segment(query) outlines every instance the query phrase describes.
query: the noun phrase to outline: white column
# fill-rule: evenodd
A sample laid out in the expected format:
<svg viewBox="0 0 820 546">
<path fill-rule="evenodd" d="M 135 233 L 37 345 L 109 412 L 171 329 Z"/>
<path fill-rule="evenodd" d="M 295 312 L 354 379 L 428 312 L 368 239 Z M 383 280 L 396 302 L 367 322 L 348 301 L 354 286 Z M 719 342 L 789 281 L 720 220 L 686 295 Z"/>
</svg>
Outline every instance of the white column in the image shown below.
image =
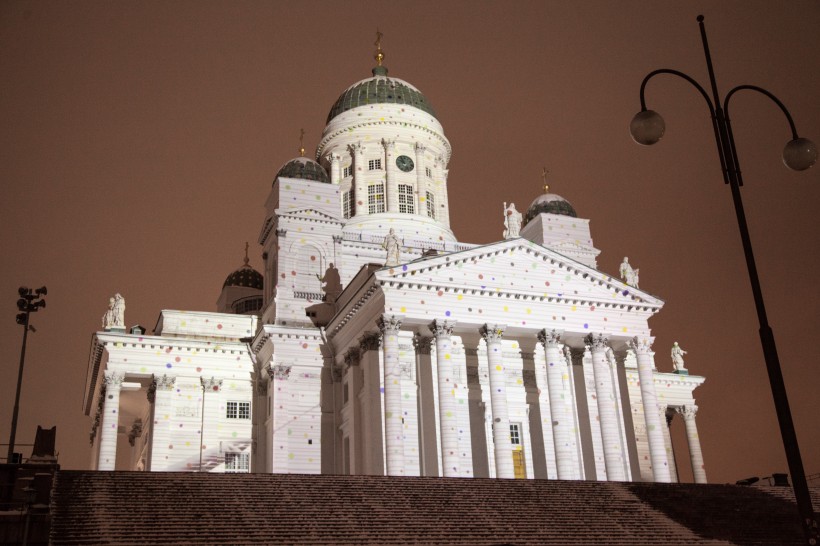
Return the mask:
<svg viewBox="0 0 820 546">
<path fill-rule="evenodd" d="M 568 372 L 566 368 L 567 364 L 561 349 L 560 338 L 561 332 L 543 330 L 538 333 L 538 339 L 545 346 L 547 390 L 549 397 L 550 412 L 552 419 L 552 432 L 554 441 L 558 479 L 574 479 L 576 474 L 574 466 L 574 448 L 572 440 L 573 420 L 567 403 L 571 396 L 570 390 L 564 388 L 568 383 Z M 538 388 L 544 390 L 544 385 L 538 384 Z"/>
<path fill-rule="evenodd" d="M 208 462 L 205 455 L 209 448 L 214 448 L 218 446 L 219 437 L 219 433 L 217 429 L 220 419 L 220 393 L 223 383 L 222 379 L 200 377 L 201 384 L 203 389 L 203 395 L 201 423 L 201 463 L 200 472 L 203 468 L 208 469 Z"/>
<path fill-rule="evenodd" d="M 679 407 L 676 409 L 684 418 L 686 432 L 690 455 L 692 470 L 695 483 L 702 484 L 708 483 L 704 463 L 700 442 L 695 419 L 698 408 L 695 404 Z"/>
<path fill-rule="evenodd" d="M 271 441 L 272 445 L 271 466 L 271 473 L 288 473 L 289 440 L 288 433 L 288 425 L 290 421 L 289 408 L 289 387 L 288 382 L 291 366 L 281 364 L 269 365 L 265 368 L 270 380 L 269 389 L 271 393 L 272 403 L 272 421 Z"/>
<path fill-rule="evenodd" d="M 636 337 L 629 341 L 630 348 L 635 352 L 637 363 L 641 395 L 643 404 L 647 438 L 649 446 L 650 456 L 654 480 L 658 482 L 668 483 L 672 481 L 666 450 L 663 432 L 663 425 L 658 408 L 657 396 L 655 391 L 651 345 L 655 338 L 649 337 Z"/>
<path fill-rule="evenodd" d="M 340 171 L 341 167 L 340 162 L 340 156 L 334 153 L 325 156 L 326 160 L 330 163 L 330 172 L 331 184 L 338 185 L 341 179 L 341 175 Z"/>
<path fill-rule="evenodd" d="M 415 147 L 415 165 L 417 182 L 416 187 L 416 214 L 423 216 L 427 216 L 427 206 L 426 193 L 427 189 L 426 180 L 426 174 L 424 160 L 424 155 L 426 148 L 424 144 L 416 142 Z"/>
<path fill-rule="evenodd" d="M 354 212 L 353 216 L 360 216 L 368 214 L 368 201 L 367 190 L 364 179 L 365 166 L 364 157 L 364 149 L 362 144 L 359 142 L 348 145 L 348 149 L 352 157 L 353 179 L 353 188 Z"/>
<path fill-rule="evenodd" d="M 442 459 L 443 477 L 459 477 L 458 432 L 457 412 L 453 374 L 453 364 L 451 352 L 451 337 L 455 321 L 435 320 L 428 327 L 435 337 L 438 386 L 439 415 L 440 421 Z"/>
<path fill-rule="evenodd" d="M 491 405 L 493 424 L 494 455 L 496 468 L 496 478 L 515 478 L 513 464 L 509 417 L 506 392 L 507 392 L 506 379 L 503 363 L 501 342 L 505 326 L 496 324 L 485 324 L 480 328 L 480 332 L 487 346 Z"/>
<path fill-rule="evenodd" d="M 105 391 L 100 434 L 99 449 L 98 470 L 114 470 L 116 464 L 117 440 L 119 413 L 119 404 L 121 387 L 124 377 L 124 373 L 113 371 L 104 371 L 104 384 Z"/>
<path fill-rule="evenodd" d="M 152 424 L 152 438 L 151 471 L 167 471 L 170 464 L 170 455 L 173 449 L 172 444 L 170 425 L 170 417 L 176 376 L 164 375 L 160 377 L 154 376 L 154 420 Z"/>
<path fill-rule="evenodd" d="M 613 392 L 612 371 L 606 353 L 608 346 L 608 339 L 601 334 L 595 335 L 590 333 L 585 340 L 591 347 L 596 396 L 599 416 L 607 481 L 626 481 L 625 462 L 618 418 L 617 399 Z"/>
<path fill-rule="evenodd" d="M 405 475 L 403 444 L 403 421 L 401 397 L 401 372 L 399 358 L 398 334 L 402 321 L 394 315 L 385 314 L 377 321 L 383 337 L 384 387 L 386 469 L 386 475 Z"/>
<path fill-rule="evenodd" d="M 384 166 L 385 172 L 385 203 L 387 212 L 398 212 L 398 190 L 395 178 L 395 140 L 383 139 L 381 142 L 384 148 L 384 156 L 385 162 Z"/>
</svg>

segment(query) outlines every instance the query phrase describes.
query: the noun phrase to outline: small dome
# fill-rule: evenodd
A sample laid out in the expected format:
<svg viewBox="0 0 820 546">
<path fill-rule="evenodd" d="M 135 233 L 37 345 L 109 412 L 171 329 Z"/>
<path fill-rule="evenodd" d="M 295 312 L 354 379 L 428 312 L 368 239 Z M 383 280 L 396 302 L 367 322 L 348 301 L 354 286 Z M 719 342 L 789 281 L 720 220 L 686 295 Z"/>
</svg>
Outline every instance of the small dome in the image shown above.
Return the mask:
<svg viewBox="0 0 820 546">
<path fill-rule="evenodd" d="M 373 69 L 373 77 L 361 81 L 351 86 L 341 94 L 331 109 L 326 124 L 342 113 L 357 107 L 372 104 L 402 104 L 414 107 L 436 117 L 435 112 L 430 103 L 420 91 L 408 83 L 399 79 L 387 77 L 387 69 L 383 66 L 378 66 Z"/>
<path fill-rule="evenodd" d="M 577 213 L 571 204 L 561 196 L 551 193 L 545 193 L 536 198 L 529 207 L 526 214 L 525 222 L 528 222 L 539 214 L 544 213 L 562 215 L 573 217 L 577 217 Z"/>
<path fill-rule="evenodd" d="M 245 287 L 262 290 L 264 286 L 263 281 L 263 276 L 258 272 L 248 265 L 244 265 L 244 266 L 230 274 L 226 279 L 223 285 L 223 290 L 225 287 L 232 286 Z"/>
<path fill-rule="evenodd" d="M 331 183 L 330 179 L 326 171 L 320 164 L 313 160 L 305 157 L 297 157 L 284 164 L 277 173 L 276 178 L 282 177 L 315 181 L 325 183 Z"/>
</svg>

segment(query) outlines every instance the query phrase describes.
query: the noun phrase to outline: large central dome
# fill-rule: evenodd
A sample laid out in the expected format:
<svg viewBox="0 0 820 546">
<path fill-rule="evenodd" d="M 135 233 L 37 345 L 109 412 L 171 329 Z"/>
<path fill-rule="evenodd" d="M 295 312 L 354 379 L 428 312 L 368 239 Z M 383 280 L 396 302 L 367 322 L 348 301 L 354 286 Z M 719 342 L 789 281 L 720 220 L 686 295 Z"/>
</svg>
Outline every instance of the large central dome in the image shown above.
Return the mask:
<svg viewBox="0 0 820 546">
<path fill-rule="evenodd" d="M 328 123 L 337 116 L 356 107 L 373 104 L 403 104 L 417 108 L 435 117 L 437 117 L 429 101 L 419 90 L 403 80 L 387 77 L 387 68 L 383 66 L 378 66 L 373 69 L 373 77 L 361 81 L 353 85 L 343 92 L 332 107 L 326 122 Z"/>
</svg>

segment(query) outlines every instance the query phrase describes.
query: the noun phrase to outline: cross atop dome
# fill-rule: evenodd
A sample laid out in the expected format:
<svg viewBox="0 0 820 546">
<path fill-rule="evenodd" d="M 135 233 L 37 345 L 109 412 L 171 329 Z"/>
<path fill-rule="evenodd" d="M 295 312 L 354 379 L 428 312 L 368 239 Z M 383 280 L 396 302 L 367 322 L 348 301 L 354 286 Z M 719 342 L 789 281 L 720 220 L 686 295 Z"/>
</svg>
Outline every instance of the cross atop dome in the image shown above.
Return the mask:
<svg viewBox="0 0 820 546">
<path fill-rule="evenodd" d="M 374 54 L 374 59 L 376 60 L 377 66 L 372 69 L 373 76 L 386 76 L 388 71 L 386 67 L 382 65 L 385 55 L 381 48 L 381 41 L 383 34 L 377 28 L 376 35 L 376 42 L 373 44 L 376 46 L 376 50 Z"/>
</svg>

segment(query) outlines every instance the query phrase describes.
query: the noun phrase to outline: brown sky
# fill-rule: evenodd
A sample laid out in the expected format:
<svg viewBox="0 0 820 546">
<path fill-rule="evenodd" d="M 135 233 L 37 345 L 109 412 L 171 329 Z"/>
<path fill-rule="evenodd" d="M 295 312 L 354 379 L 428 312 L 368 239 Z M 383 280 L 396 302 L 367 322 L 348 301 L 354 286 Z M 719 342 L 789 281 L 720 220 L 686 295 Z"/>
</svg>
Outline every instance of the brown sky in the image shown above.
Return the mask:
<svg viewBox="0 0 820 546">
<path fill-rule="evenodd" d="M 701 97 L 683 81 L 660 76 L 648 86 L 648 105 L 665 116 L 668 133 L 658 146 L 643 149 L 632 142 L 626 127 L 639 106 L 638 91 L 643 75 L 656 68 L 680 69 L 708 85 L 695 15 L 704 12 L 721 92 L 743 83 L 764 86 L 789 106 L 801 135 L 820 141 L 820 2 L 791 0 L 785 9 L 770 1 L 610 2 L 183 2 L 3 2 L 0 6 L 0 293 L 5 302 L 0 323 L 0 443 L 8 439 L 22 331 L 14 322 L 18 285 L 49 286 L 48 307 L 32 317 L 17 442 L 31 442 L 36 425 L 57 425 L 60 462 L 68 469 L 88 466 L 90 420 L 80 411 L 90 342 L 111 295 L 120 291 L 127 300 L 126 322 L 153 328 L 161 308 L 213 311 L 224 278 L 241 264 L 245 240 L 252 243 L 251 264 L 262 266 L 256 239 L 264 217 L 262 207 L 277 169 L 297 153 L 299 128 L 305 127 L 307 148 L 314 150 L 330 107 L 345 87 L 370 75 L 375 27 L 382 29 L 390 74 L 413 83 L 430 99 L 454 149 L 449 179 L 452 226 L 459 240 L 484 244 L 502 238 L 502 202 L 514 201 L 523 210 L 540 192 L 542 165 L 549 167 L 552 190 L 568 198 L 582 217 L 590 218 L 601 270 L 615 275 L 624 255 L 641 270 L 641 287 L 668 302 L 652 322 L 659 369 L 671 372 L 669 349 L 676 340 L 688 351 L 687 366 L 708 380 L 697 392 L 698 422 L 710 482 L 725 482 L 787 470 L 757 333 L 757 323 L 728 188 L 722 182 L 707 109 Z M 779 156 L 790 132 L 778 108 L 759 95 L 739 93 L 730 109 L 745 182 L 743 194 L 771 323 L 775 333 L 807 474 L 820 473 L 818 330 L 820 326 L 819 224 L 820 168 L 796 174 L 783 167 Z M 674 425 L 683 480 L 691 480 L 681 422 Z"/>
</svg>

